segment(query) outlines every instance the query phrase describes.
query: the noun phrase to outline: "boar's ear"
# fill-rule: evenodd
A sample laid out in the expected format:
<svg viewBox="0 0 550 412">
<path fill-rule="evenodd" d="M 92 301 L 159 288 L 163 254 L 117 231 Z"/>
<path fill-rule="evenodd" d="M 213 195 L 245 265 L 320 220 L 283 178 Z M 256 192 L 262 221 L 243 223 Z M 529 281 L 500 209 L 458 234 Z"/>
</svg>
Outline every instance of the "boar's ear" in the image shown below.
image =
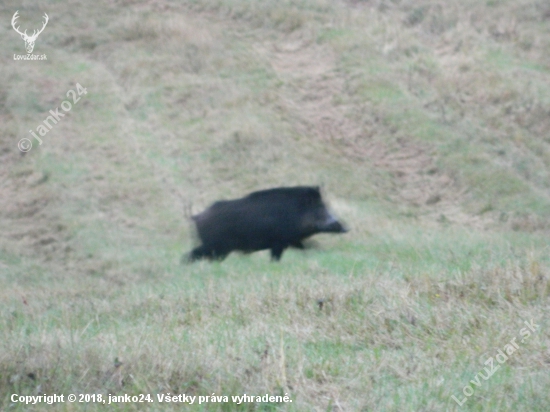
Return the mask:
<svg viewBox="0 0 550 412">
<path fill-rule="evenodd" d="M 314 185 L 314 190 L 316 191 L 320 198 L 321 196 L 322 198 L 323 184 L 315 186 Z"/>
</svg>

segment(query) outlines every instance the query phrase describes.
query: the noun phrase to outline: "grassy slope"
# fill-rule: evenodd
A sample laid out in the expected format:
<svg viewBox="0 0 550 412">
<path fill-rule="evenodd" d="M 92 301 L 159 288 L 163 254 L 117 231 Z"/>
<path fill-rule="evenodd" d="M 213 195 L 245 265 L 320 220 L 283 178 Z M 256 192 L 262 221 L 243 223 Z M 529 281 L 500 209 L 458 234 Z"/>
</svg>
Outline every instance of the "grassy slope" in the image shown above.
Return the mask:
<svg viewBox="0 0 550 412">
<path fill-rule="evenodd" d="M 20 10 L 22 27 L 31 27 L 44 10 L 51 19 L 34 52 L 48 54 L 48 62 L 10 62 L 11 54 L 23 52 L 23 43 L 8 25 L 0 38 L 6 61 L 0 68 L 0 176 L 0 408 L 8 406 L 10 393 L 85 393 L 290 394 L 294 402 L 280 408 L 291 410 L 452 410 L 458 407 L 450 395 L 463 399 L 462 389 L 485 366 L 483 362 L 519 334 L 525 320 L 532 319 L 542 327 L 495 374 L 476 388 L 461 410 L 548 410 L 548 299 L 550 295 L 548 249 L 550 147 L 550 9 L 545 1 L 491 1 L 263 2 L 223 0 L 180 2 L 41 3 Z M 266 253 L 230 257 L 222 263 L 179 266 L 180 254 L 191 247 L 193 235 L 184 211 L 197 212 L 216 199 L 241 196 L 251 190 L 277 185 L 322 184 L 332 206 L 353 228 L 342 237 L 319 236 L 319 249 L 286 252 L 280 265 L 271 264 Z M 36 127 L 78 82 L 89 91 L 60 123 L 23 157 L 15 146 Z M 0 8 L 3 21 L 9 21 L 20 3 L 7 0 Z M 208 404 L 203 410 L 233 410 L 236 406 Z M 51 410 L 83 410 L 85 405 L 59 405 Z M 133 410 L 144 405 L 120 404 L 119 410 Z M 124 363 L 119 369 L 112 366 L 116 357 Z M 9 410 L 30 410 L 19 404 Z"/>
</svg>

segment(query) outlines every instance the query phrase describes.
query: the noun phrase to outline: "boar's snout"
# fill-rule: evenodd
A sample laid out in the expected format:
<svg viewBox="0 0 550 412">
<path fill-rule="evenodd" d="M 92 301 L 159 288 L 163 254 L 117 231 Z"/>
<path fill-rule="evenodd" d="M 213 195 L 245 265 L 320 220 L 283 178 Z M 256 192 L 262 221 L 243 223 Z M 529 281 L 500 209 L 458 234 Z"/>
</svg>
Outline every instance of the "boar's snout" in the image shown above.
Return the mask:
<svg viewBox="0 0 550 412">
<path fill-rule="evenodd" d="M 322 223 L 318 226 L 318 228 L 321 232 L 334 233 L 344 233 L 348 232 L 348 228 L 339 221 L 333 216 L 329 214 L 328 218 Z"/>
</svg>

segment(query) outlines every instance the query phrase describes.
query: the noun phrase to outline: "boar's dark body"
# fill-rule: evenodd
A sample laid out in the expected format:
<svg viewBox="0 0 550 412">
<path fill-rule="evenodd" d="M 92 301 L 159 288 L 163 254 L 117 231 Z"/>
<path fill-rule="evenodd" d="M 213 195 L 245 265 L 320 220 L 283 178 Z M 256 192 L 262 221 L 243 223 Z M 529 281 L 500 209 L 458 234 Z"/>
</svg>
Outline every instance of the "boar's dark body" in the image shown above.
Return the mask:
<svg viewBox="0 0 550 412">
<path fill-rule="evenodd" d="M 203 212 L 193 217 L 202 244 L 191 251 L 188 259 L 192 261 L 203 258 L 223 260 L 230 252 L 236 250 L 247 253 L 270 248 L 272 260 L 279 260 L 286 247 L 304 248 L 301 241 L 317 233 L 343 233 L 348 230 L 329 213 L 324 204 L 318 187 L 289 187 L 287 188 L 277 188 L 254 192 L 243 198 L 234 200 L 216 202 Z"/>
</svg>

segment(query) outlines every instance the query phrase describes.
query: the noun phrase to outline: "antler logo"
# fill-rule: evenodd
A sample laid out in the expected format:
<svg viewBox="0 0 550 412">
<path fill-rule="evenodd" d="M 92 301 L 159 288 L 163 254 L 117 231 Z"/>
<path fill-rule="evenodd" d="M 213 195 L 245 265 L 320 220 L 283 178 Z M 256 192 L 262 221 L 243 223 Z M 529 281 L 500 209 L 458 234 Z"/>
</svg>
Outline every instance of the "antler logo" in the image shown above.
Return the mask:
<svg viewBox="0 0 550 412">
<path fill-rule="evenodd" d="M 23 32 L 19 31 L 19 25 L 17 28 L 15 25 L 18 17 L 18 12 L 17 10 L 15 14 L 14 14 L 11 22 L 12 26 L 17 33 L 21 35 L 22 38 L 25 42 L 25 47 L 28 54 L 32 53 L 35 45 L 35 42 L 40 33 L 43 31 L 47 24 L 49 19 L 46 13 L 43 16 L 45 20 L 41 29 L 39 30 L 34 30 L 32 35 L 27 35 L 27 31 Z"/>
</svg>

